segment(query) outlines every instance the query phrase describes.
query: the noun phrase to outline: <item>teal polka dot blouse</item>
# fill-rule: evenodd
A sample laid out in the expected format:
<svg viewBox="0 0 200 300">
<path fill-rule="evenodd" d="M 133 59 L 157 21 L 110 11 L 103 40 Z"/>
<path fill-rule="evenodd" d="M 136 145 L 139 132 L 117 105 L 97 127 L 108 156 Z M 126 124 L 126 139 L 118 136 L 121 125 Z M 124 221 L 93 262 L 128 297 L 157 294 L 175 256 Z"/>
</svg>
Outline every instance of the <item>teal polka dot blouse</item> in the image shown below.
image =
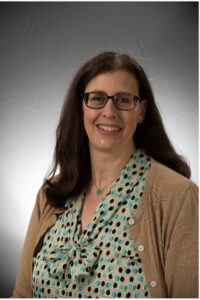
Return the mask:
<svg viewBox="0 0 200 300">
<path fill-rule="evenodd" d="M 110 191 L 105 198 L 101 200 L 94 214 L 93 222 L 89 223 L 85 230 L 81 234 L 81 210 L 84 197 L 84 193 L 76 199 L 67 199 L 64 214 L 58 216 L 54 225 L 46 232 L 41 249 L 33 260 L 32 293 L 34 298 L 141 298 L 150 297 L 148 284 L 146 282 L 141 260 L 134 242 L 134 238 L 129 231 L 129 224 L 137 213 L 137 209 L 140 204 L 145 186 L 146 176 L 150 167 L 150 158 L 141 150 L 136 150 L 125 167 L 121 172 L 115 183 L 111 186 Z"/>
</svg>

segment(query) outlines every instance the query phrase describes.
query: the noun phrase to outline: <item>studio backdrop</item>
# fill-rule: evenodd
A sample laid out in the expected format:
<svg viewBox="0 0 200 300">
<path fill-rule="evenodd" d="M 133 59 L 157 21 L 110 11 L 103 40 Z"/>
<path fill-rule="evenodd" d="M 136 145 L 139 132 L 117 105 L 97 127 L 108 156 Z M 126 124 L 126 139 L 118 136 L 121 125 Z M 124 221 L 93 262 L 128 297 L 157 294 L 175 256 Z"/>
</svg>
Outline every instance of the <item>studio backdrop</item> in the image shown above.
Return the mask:
<svg viewBox="0 0 200 300">
<path fill-rule="evenodd" d="M 55 132 L 65 94 L 74 74 L 86 60 L 103 51 L 113 50 L 133 56 L 144 68 L 151 82 L 156 100 L 165 124 L 166 129 L 174 146 L 178 152 L 186 158 L 192 169 L 192 180 L 198 183 L 198 2 L 46 2 L 42 3 L 34 2 L 0 2 L 0 9 L 0 190 L 1 203 L 0 216 L 0 297 L 9 297 L 13 289 L 20 256 L 28 224 L 38 190 L 41 185 L 51 163 L 55 141 Z"/>
</svg>

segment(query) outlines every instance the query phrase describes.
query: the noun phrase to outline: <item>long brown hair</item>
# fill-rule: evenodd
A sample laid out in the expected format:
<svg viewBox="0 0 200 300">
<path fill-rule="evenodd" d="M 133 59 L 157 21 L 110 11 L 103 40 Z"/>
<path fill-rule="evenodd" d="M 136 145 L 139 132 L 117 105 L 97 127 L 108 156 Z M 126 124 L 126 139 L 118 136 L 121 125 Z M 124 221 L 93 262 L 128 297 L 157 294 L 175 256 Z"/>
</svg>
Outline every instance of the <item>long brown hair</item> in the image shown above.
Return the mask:
<svg viewBox="0 0 200 300">
<path fill-rule="evenodd" d="M 123 69 L 129 71 L 137 80 L 139 87 L 139 96 L 147 100 L 147 108 L 144 121 L 138 125 L 133 138 L 136 148 L 143 148 L 151 157 L 186 177 L 190 178 L 190 168 L 181 156 L 176 153 L 167 135 L 158 109 L 156 105 L 151 87 L 148 79 L 142 67 L 132 58 L 125 54 L 120 54 L 113 52 L 103 52 L 90 60 L 82 66 L 74 78 L 71 84 L 63 106 L 60 119 L 56 133 L 56 144 L 54 154 L 53 166 L 48 176 L 44 183 L 46 186 L 46 196 L 51 205 L 62 208 L 67 198 L 75 197 L 81 193 L 88 185 L 91 177 L 91 167 L 88 140 L 84 127 L 83 121 L 82 102 L 81 96 L 90 80 L 96 76 L 105 72 Z M 53 178 L 59 168 L 59 175 Z"/>
</svg>

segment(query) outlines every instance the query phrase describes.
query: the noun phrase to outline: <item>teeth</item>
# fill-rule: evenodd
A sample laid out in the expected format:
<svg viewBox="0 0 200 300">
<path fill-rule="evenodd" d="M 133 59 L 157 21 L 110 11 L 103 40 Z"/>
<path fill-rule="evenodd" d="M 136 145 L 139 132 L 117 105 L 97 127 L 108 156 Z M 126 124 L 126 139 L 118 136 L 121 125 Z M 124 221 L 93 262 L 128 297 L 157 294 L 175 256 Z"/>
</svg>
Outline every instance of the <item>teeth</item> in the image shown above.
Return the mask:
<svg viewBox="0 0 200 300">
<path fill-rule="evenodd" d="M 105 125 L 98 125 L 99 128 L 103 130 L 110 131 L 117 131 L 121 129 L 118 127 L 109 126 Z"/>
</svg>

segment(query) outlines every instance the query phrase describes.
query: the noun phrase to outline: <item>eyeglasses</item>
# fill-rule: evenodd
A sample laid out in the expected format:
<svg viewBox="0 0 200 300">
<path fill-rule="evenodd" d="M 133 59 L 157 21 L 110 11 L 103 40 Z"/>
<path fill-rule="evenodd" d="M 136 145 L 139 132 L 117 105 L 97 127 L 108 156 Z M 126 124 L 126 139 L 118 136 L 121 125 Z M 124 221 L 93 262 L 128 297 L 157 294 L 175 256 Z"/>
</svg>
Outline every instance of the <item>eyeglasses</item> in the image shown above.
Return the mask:
<svg viewBox="0 0 200 300">
<path fill-rule="evenodd" d="M 94 109 L 100 109 L 105 107 L 107 103 L 108 99 L 112 99 L 114 105 L 116 109 L 121 110 L 130 110 L 134 109 L 137 102 L 142 100 L 143 99 L 139 97 L 128 93 L 119 93 L 112 96 L 109 96 L 103 93 L 97 92 L 92 92 L 88 93 L 85 93 L 81 94 L 81 96 L 87 107 Z"/>
</svg>

